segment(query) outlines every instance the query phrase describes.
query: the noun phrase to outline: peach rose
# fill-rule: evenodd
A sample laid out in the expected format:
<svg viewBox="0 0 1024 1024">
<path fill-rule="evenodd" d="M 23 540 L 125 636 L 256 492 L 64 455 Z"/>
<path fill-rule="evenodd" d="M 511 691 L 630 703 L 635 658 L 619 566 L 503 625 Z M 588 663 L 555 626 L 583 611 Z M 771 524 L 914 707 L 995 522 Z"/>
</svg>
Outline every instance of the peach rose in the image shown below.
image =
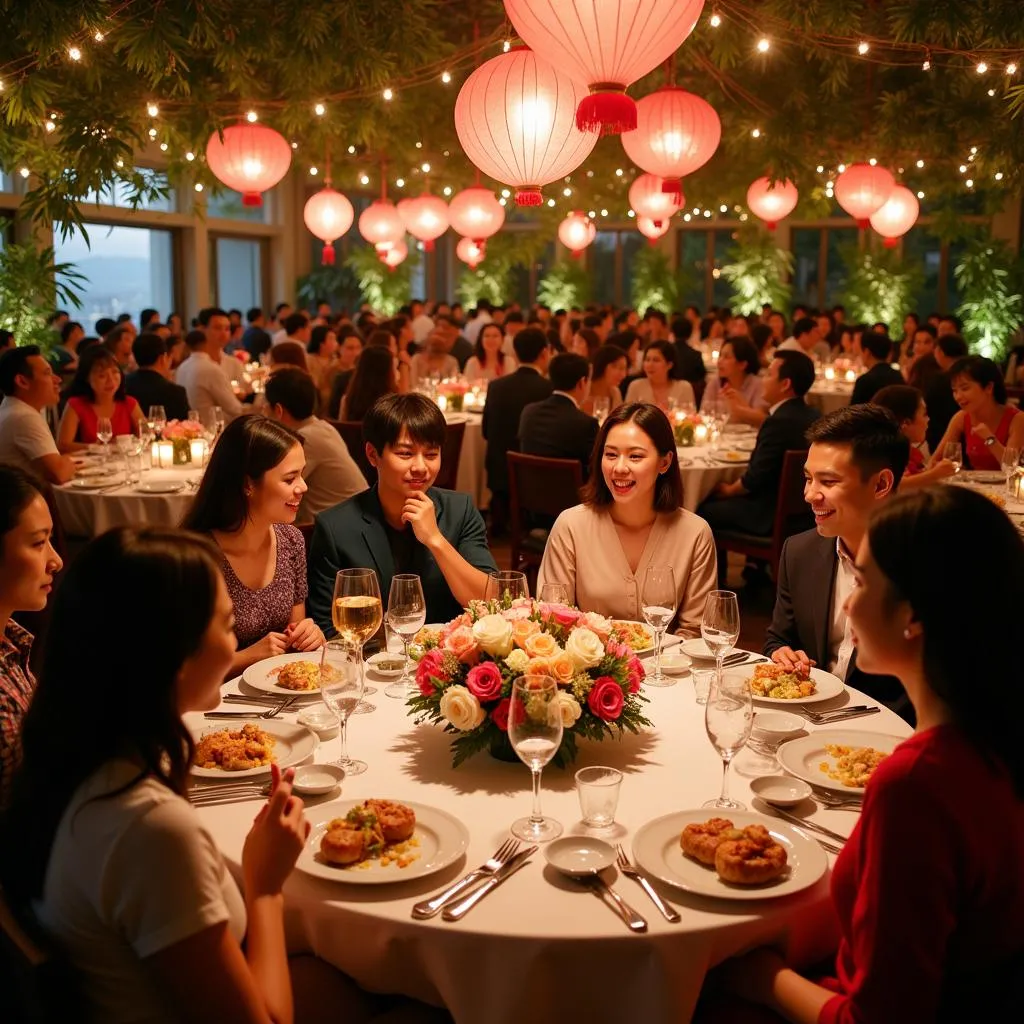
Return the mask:
<svg viewBox="0 0 1024 1024">
<path fill-rule="evenodd" d="M 548 659 L 536 657 L 530 659 L 524 674 L 526 677 L 547 676 L 551 676 L 551 665 Z"/>
<path fill-rule="evenodd" d="M 532 657 L 549 658 L 555 655 L 560 649 L 554 637 L 547 633 L 537 632 L 530 636 L 525 641 L 524 646 L 526 653 Z"/>
<path fill-rule="evenodd" d="M 569 685 L 571 682 L 575 673 L 574 663 L 567 653 L 561 651 L 555 657 L 550 660 L 550 674 L 561 685 Z"/>
<path fill-rule="evenodd" d="M 463 625 L 457 628 L 451 632 L 443 642 L 443 647 L 454 654 L 459 660 L 466 664 L 475 665 L 479 659 L 479 651 L 471 627 Z"/>
<path fill-rule="evenodd" d="M 519 619 L 512 623 L 512 634 L 515 645 L 525 650 L 526 639 L 540 632 L 540 624 L 534 621 L 525 619 Z"/>
</svg>

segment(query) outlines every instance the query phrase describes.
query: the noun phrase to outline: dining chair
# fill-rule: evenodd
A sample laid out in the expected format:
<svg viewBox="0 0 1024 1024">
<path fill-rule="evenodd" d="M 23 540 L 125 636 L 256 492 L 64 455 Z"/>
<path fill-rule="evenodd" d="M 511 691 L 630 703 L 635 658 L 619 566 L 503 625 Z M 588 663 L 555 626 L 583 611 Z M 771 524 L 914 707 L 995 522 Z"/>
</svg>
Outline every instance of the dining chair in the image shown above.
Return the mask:
<svg viewBox="0 0 1024 1024">
<path fill-rule="evenodd" d="M 448 423 L 445 440 L 441 452 L 441 468 L 435 481 L 434 486 L 453 490 L 457 489 L 456 485 L 459 465 L 465 432 L 465 423 Z"/>
</svg>

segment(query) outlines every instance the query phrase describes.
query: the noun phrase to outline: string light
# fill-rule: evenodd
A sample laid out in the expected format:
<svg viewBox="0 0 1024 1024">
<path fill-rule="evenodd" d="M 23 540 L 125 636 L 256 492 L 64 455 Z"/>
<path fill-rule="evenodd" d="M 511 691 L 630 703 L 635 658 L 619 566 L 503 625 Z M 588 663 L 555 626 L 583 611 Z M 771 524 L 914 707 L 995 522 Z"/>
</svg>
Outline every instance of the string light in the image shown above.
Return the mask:
<svg viewBox="0 0 1024 1024">
<path fill-rule="evenodd" d="M 966 187 L 971 188 L 975 187 L 974 186 L 974 180 L 969 178 L 965 180 L 965 183 Z"/>
<path fill-rule="evenodd" d="M 978 151 L 978 147 L 976 146 L 972 146 L 969 152 L 972 157 L 976 155 Z"/>
<path fill-rule="evenodd" d="M 49 133 L 51 133 L 54 131 L 56 126 L 54 121 L 48 118 L 44 123 L 45 130 Z"/>
<path fill-rule="evenodd" d="M 709 210 L 704 210 L 702 215 L 706 218 L 710 218 L 712 216 L 712 212 Z"/>
<path fill-rule="evenodd" d="M 608 210 L 606 209 L 601 209 L 600 213 L 602 217 L 607 217 L 608 215 Z"/>
<path fill-rule="evenodd" d="M 424 162 L 421 166 L 422 172 L 426 174 L 430 172 L 431 166 L 429 162 Z"/>
<path fill-rule="evenodd" d="M 298 143 L 293 141 L 290 145 L 293 150 L 297 150 L 298 148 Z"/>
<path fill-rule="evenodd" d="M 1012 62 L 1006 65 L 1005 72 L 1006 74 L 1011 76 L 1016 74 L 1018 69 L 1018 65 Z"/>
<path fill-rule="evenodd" d="M 994 175 L 994 180 L 998 181 L 1002 180 L 1004 176 L 1002 172 L 996 172 Z"/>
<path fill-rule="evenodd" d="M 996 91 L 993 87 L 993 89 L 989 89 L 988 92 L 989 97 L 995 97 L 996 93 Z"/>
<path fill-rule="evenodd" d="M 861 41 L 857 47 L 857 52 L 862 56 L 868 53 L 870 48 L 869 44 L 865 41 Z"/>
<path fill-rule="evenodd" d="M 370 184 L 370 178 L 365 174 L 360 176 L 359 180 L 361 185 L 366 186 Z"/>
<path fill-rule="evenodd" d="M 159 112 L 159 108 L 155 103 L 151 103 L 147 105 L 147 114 L 152 118 L 158 117 Z"/>
<path fill-rule="evenodd" d="M 588 212 L 588 216 L 592 219 L 596 218 L 596 211 L 592 210 L 591 210 L 589 211 Z"/>
<path fill-rule="evenodd" d="M 975 69 L 977 74 L 981 75 L 986 73 L 988 69 L 988 66 L 986 62 L 983 61 L 978 63 Z"/>
<path fill-rule="evenodd" d="M 746 213 L 742 213 L 739 218 L 741 222 L 744 222 L 748 220 L 748 216 Z M 717 272 L 717 267 L 716 270 Z"/>
<path fill-rule="evenodd" d="M 450 186 L 446 186 L 443 190 L 443 194 L 447 197 L 452 195 L 453 190 Z"/>
<path fill-rule="evenodd" d="M 635 212 L 631 208 L 626 215 L 630 218 L 634 218 L 635 216 Z"/>
<path fill-rule="evenodd" d="M 723 204 L 720 207 L 720 211 L 723 215 L 724 214 L 728 212 L 728 208 L 727 205 Z"/>
<path fill-rule="evenodd" d="M 824 172 L 824 166 L 819 164 L 816 168 L 816 172 L 820 174 Z"/>
<path fill-rule="evenodd" d="M 756 139 L 761 137 L 761 132 L 759 128 L 754 128 L 751 133 L 752 137 Z"/>
<path fill-rule="evenodd" d="M 692 218 L 691 219 L 691 214 L 687 213 L 683 215 L 683 218 L 684 222 L 690 222 Z"/>
<path fill-rule="evenodd" d="M 698 207 L 694 207 L 692 211 L 693 215 L 696 216 L 700 214 L 700 208 Z"/>
<path fill-rule="evenodd" d="M 202 192 L 205 189 L 202 183 L 197 182 L 194 187 L 194 190 L 198 193 Z"/>
<path fill-rule="evenodd" d="M 502 198 L 510 198 L 511 194 L 510 190 L 506 189 L 502 189 L 501 194 Z"/>
<path fill-rule="evenodd" d="M 923 191 L 918 191 L 917 194 L 917 198 L 920 199 L 924 199 L 925 197 L 925 192 Z"/>
<path fill-rule="evenodd" d="M 22 167 L 19 172 L 22 177 L 27 179 L 30 175 L 30 170 L 26 167 Z"/>
<path fill-rule="evenodd" d="M 246 113 L 246 120 L 250 123 L 254 123 L 258 121 L 258 114 L 253 110 L 251 110 Z"/>
<path fill-rule="evenodd" d="M 105 39 L 103 31 L 97 30 L 94 34 L 94 40 L 97 42 L 101 42 Z"/>
<path fill-rule="evenodd" d="M 166 152 L 168 149 L 168 144 L 166 143 L 161 143 L 159 147 L 161 151 Z"/>
<path fill-rule="evenodd" d="M 846 169 L 846 165 L 842 163 L 840 164 L 839 164 L 837 169 L 840 174 L 844 173 Z"/>
<path fill-rule="evenodd" d="M 958 169 L 959 173 L 963 174 L 966 173 L 968 168 L 965 164 L 961 164 Z"/>
<path fill-rule="evenodd" d="M 441 76 L 441 80 L 443 84 L 449 84 L 452 79 L 450 72 L 444 71 Z"/>
<path fill-rule="evenodd" d="M 922 159 L 918 159 L 916 162 L 916 167 L 919 169 L 923 169 L 925 166 L 925 161 Z"/>
<path fill-rule="evenodd" d="M 931 71 L 931 64 L 930 60 L 926 59 L 922 65 L 922 70 L 926 72 Z"/>
<path fill-rule="evenodd" d="M 356 147 L 353 145 L 349 145 L 348 148 L 348 153 L 353 156 L 356 152 Z"/>
<path fill-rule="evenodd" d="M 326 109 L 324 103 L 317 103 L 314 107 L 314 113 L 318 116 L 324 116 Z"/>
<path fill-rule="evenodd" d="M 870 158 L 869 161 L 869 165 L 872 166 L 876 166 L 877 164 L 877 159 L 875 158 Z"/>
<path fill-rule="evenodd" d="M 505 40 L 503 44 L 503 52 L 508 53 L 511 48 L 511 43 L 509 40 Z"/>
<path fill-rule="evenodd" d="M 82 58 L 82 51 L 76 46 L 71 46 L 68 50 L 68 57 L 73 61 L 80 61 Z"/>
<path fill-rule="evenodd" d="M 195 157 L 194 153 L 190 151 L 185 153 L 185 157 L 186 161 L 190 162 L 194 161 Z"/>
<path fill-rule="evenodd" d="M 757 50 L 761 53 L 767 53 L 771 45 L 770 40 L 766 37 L 762 37 L 757 44 Z"/>
<path fill-rule="evenodd" d="M 547 201 L 547 203 L 548 207 L 553 208 L 556 204 L 554 199 L 550 198 Z"/>
<path fill-rule="evenodd" d="M 317 176 L 319 172 L 317 166 L 311 166 L 309 169 L 309 174 L 312 176 Z"/>
<path fill-rule="evenodd" d="M 499 198 L 499 204 L 503 207 L 507 205 L 507 199 L 503 198 Z"/>
<path fill-rule="evenodd" d="M 422 149 L 422 142 L 418 140 L 415 144 L 415 148 L 420 149 Z"/>
<path fill-rule="evenodd" d="M 383 90 L 382 96 L 385 101 L 391 101 L 394 96 L 393 90 L 389 87 Z"/>
<path fill-rule="evenodd" d="M 116 160 L 115 165 L 118 169 L 123 169 L 124 165 L 124 164 L 123 160 L 119 158 L 120 159 Z"/>
<path fill-rule="evenodd" d="M 714 28 L 718 28 L 721 24 L 722 20 L 719 14 L 716 12 L 711 15 L 709 22 L 710 26 Z"/>
<path fill-rule="evenodd" d="M 572 195 L 572 189 L 568 187 L 563 189 L 563 196 L 567 198 Z"/>
<path fill-rule="evenodd" d="M 155 139 L 157 135 L 157 128 L 150 128 L 148 134 L 151 139 Z M 49 131 L 53 129 L 48 128 Z"/>
<path fill-rule="evenodd" d="M 404 178 L 399 178 L 395 180 L 396 187 L 400 188 L 404 188 L 405 184 Z"/>
<path fill-rule="evenodd" d="M 615 176 L 618 177 L 622 177 L 624 173 L 623 169 L 619 168 L 617 168 L 615 172 Z"/>
</svg>

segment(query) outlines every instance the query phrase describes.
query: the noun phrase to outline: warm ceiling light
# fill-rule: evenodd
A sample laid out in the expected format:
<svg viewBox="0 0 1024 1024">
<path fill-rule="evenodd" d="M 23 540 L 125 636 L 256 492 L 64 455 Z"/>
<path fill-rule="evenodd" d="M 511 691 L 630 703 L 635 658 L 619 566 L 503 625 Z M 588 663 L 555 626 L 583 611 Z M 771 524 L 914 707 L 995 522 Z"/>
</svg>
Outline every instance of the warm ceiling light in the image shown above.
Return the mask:
<svg viewBox="0 0 1024 1024">
<path fill-rule="evenodd" d="M 159 112 L 158 106 L 154 103 L 150 103 L 147 107 L 147 112 L 150 117 L 154 117 L 158 116 Z"/>
<path fill-rule="evenodd" d="M 770 42 L 768 38 L 762 37 L 757 44 L 757 50 L 762 53 L 766 53 L 770 48 Z"/>
<path fill-rule="evenodd" d="M 863 41 L 858 44 L 857 50 L 860 55 L 864 55 L 867 54 L 870 48 L 869 44 L 865 41 Z"/>
<path fill-rule="evenodd" d="M 317 103 L 314 107 L 314 111 L 317 116 L 324 116 L 326 109 L 323 103 Z"/>
<path fill-rule="evenodd" d="M 391 101 L 394 96 L 393 90 L 389 87 L 384 89 L 382 94 L 384 101 Z"/>
</svg>

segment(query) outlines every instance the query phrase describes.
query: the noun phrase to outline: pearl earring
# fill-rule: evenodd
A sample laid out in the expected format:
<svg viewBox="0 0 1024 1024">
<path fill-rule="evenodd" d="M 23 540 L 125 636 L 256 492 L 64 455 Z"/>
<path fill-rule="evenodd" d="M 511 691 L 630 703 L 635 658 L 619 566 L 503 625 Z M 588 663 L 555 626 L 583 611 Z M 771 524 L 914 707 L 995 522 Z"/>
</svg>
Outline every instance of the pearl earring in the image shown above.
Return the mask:
<svg viewBox="0 0 1024 1024">
<path fill-rule="evenodd" d="M 904 629 L 903 634 L 904 639 L 909 641 L 912 637 L 911 629 L 908 627 Z"/>
</svg>

